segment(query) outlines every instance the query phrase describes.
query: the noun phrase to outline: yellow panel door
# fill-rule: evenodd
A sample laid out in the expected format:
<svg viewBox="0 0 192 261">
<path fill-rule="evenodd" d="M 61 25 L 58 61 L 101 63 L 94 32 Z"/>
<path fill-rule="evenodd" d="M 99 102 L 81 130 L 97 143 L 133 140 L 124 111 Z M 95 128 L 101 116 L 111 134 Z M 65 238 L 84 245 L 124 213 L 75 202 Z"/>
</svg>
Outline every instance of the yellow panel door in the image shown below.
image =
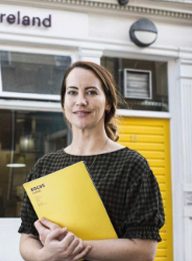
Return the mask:
<svg viewBox="0 0 192 261">
<path fill-rule="evenodd" d="M 154 173 L 158 181 L 162 195 L 165 213 L 165 217 L 166 221 L 160 232 L 163 241 L 159 243 L 155 261 L 173 261 L 172 254 L 172 208 L 171 191 L 170 152 L 169 127 L 169 119 L 136 118 L 120 117 L 118 121 L 119 137 L 119 143 L 137 151 L 143 155 L 148 161 L 150 166 Z"/>
</svg>

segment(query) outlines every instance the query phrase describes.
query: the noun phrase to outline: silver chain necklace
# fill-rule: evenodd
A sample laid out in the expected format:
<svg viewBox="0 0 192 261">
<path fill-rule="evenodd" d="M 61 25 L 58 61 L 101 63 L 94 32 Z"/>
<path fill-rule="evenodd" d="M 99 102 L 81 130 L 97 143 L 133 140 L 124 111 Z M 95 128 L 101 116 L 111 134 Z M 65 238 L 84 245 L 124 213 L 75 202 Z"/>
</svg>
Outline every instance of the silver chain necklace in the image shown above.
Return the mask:
<svg viewBox="0 0 192 261">
<path fill-rule="evenodd" d="M 90 163 L 92 164 L 88 164 L 86 160 L 83 160 L 85 163 L 88 169 L 91 170 L 95 164 L 96 161 L 99 154 L 95 154 L 95 155 L 92 155 L 92 158 L 94 156 L 94 158 L 92 162 Z M 102 147 L 101 151 L 104 149 L 108 142 L 108 140 L 107 138 L 103 146 Z M 69 155 L 71 164 L 74 164 L 72 157 L 72 154 L 67 154 Z M 90 156 L 88 155 L 78 155 L 82 157 L 84 156 L 87 157 L 85 156 Z M 76 156 L 78 156 L 77 154 Z"/>
<path fill-rule="evenodd" d="M 95 163 L 97 159 L 97 156 L 99 155 L 88 156 L 90 157 L 94 157 L 92 161 L 92 163 L 91 161 L 89 165 L 89 158 L 88 160 L 84 159 L 83 158 L 83 155 L 79 155 L 81 158 L 82 156 L 82 159 L 80 160 L 84 161 L 85 164 L 89 170 L 91 170 L 95 164 Z M 75 164 L 75 162 L 73 156 L 76 156 L 74 155 L 69 154 L 68 153 L 69 157 L 70 164 Z M 85 159 L 86 157 L 86 155 L 84 155 Z M 78 158 L 78 155 L 76 155 L 77 156 Z"/>
<path fill-rule="evenodd" d="M 91 164 L 87 165 L 89 164 L 85 161 L 85 163 L 89 170 L 91 170 L 93 166 L 94 166 L 98 155 L 95 155 L 93 161 L 92 160 Z"/>
</svg>

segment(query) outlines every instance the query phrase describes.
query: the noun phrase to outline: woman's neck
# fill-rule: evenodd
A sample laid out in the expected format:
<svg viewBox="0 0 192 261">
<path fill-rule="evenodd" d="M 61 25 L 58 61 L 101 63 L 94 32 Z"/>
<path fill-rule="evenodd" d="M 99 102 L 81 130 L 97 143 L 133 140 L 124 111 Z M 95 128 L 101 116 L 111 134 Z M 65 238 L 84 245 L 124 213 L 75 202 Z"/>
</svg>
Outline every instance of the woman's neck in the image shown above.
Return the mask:
<svg viewBox="0 0 192 261">
<path fill-rule="evenodd" d="M 66 153 L 73 155 L 95 155 L 99 154 L 106 153 L 118 150 L 125 147 L 120 144 L 111 140 L 106 134 L 104 135 L 95 134 L 94 136 L 88 135 L 82 135 L 78 136 L 74 135 L 72 141 L 72 142 L 69 146 L 64 149 Z"/>
<path fill-rule="evenodd" d="M 75 135 L 74 133 L 73 137 L 72 142 L 65 150 L 67 153 L 75 155 L 90 155 L 99 154 L 104 152 L 107 150 L 108 146 L 111 141 L 104 132 L 104 134 L 96 134 L 84 133 L 83 134 L 82 132 Z"/>
</svg>

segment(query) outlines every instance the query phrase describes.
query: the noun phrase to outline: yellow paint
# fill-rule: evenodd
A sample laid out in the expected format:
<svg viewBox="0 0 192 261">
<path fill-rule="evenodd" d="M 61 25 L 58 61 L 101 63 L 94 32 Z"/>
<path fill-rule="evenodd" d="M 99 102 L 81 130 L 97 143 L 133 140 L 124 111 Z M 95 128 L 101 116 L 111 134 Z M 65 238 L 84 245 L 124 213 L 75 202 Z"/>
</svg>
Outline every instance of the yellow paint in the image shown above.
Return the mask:
<svg viewBox="0 0 192 261">
<path fill-rule="evenodd" d="M 119 137 L 120 135 L 119 143 L 129 147 L 136 150 L 142 154 L 148 161 L 152 170 L 157 178 L 160 188 L 162 195 L 164 205 L 166 222 L 160 232 L 161 236 L 163 240 L 158 245 L 157 253 L 155 261 L 172 261 L 173 257 L 172 252 L 173 252 L 172 245 L 172 210 L 171 187 L 171 181 L 170 158 L 170 150 L 169 127 L 169 119 L 137 118 L 120 117 L 118 120 Z"/>
</svg>

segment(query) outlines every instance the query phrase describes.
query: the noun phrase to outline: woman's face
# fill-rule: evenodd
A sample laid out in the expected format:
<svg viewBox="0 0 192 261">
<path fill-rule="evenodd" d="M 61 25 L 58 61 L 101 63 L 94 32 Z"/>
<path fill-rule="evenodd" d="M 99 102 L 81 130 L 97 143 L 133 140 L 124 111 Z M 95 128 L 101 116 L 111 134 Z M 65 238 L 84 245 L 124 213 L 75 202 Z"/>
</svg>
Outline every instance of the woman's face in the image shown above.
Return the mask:
<svg viewBox="0 0 192 261">
<path fill-rule="evenodd" d="M 66 82 L 66 90 L 64 100 L 64 108 L 65 116 L 70 123 L 72 128 L 85 129 L 91 129 L 100 126 L 103 128 L 104 124 L 104 117 L 105 111 L 109 109 L 109 107 L 107 104 L 105 95 L 101 86 L 101 82 L 95 75 L 92 71 L 82 68 L 74 68 L 67 77 Z"/>
</svg>

